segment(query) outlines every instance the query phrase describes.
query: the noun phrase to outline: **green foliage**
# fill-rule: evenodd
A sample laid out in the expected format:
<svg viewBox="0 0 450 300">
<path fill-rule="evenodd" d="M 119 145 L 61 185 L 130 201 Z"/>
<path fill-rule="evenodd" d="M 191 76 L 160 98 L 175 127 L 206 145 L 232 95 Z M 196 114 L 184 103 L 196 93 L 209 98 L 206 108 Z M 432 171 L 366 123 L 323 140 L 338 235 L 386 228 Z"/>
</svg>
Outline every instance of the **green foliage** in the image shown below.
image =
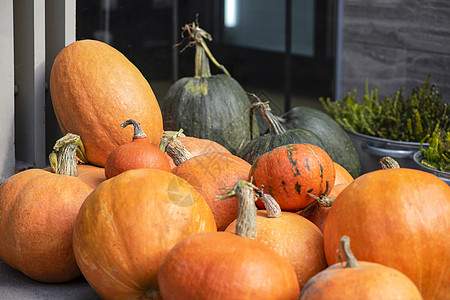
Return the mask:
<svg viewBox="0 0 450 300">
<path fill-rule="evenodd" d="M 447 109 L 447 104 L 443 99 L 435 84 L 429 84 L 429 79 L 430 75 L 428 74 L 423 84 L 415 88 L 404 98 L 404 87 L 395 93 L 394 97 L 386 96 L 384 99 L 380 100 L 378 95 L 379 87 L 374 90 L 369 91 L 368 84 L 368 80 L 366 80 L 366 89 L 364 97 L 361 101 L 356 101 L 356 89 L 352 94 L 348 93 L 341 101 L 331 101 L 328 97 L 326 100 L 322 98 L 319 99 L 327 113 L 348 130 L 376 137 L 393 140 L 407 142 L 420 142 L 426 135 L 431 136 L 438 126 L 440 131 L 448 134 L 449 128 L 448 120 L 450 119 L 450 113 Z"/>
<path fill-rule="evenodd" d="M 450 132 L 445 132 L 437 129 L 430 135 L 425 136 L 420 145 L 422 155 L 423 159 L 419 162 L 426 166 L 434 169 L 446 172 L 450 172 Z M 423 147 L 423 142 L 428 142 L 429 146 L 425 149 Z"/>
</svg>

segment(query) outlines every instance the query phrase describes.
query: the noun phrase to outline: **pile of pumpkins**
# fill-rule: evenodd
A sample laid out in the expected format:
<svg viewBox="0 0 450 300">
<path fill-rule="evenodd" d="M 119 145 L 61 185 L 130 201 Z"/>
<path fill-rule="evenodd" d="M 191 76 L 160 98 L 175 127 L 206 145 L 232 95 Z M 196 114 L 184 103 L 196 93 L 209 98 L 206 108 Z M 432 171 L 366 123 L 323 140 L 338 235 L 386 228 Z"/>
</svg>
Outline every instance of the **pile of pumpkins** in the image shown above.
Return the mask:
<svg viewBox="0 0 450 300">
<path fill-rule="evenodd" d="M 189 102 L 160 108 L 149 84 L 136 67 L 114 48 L 99 41 L 84 40 L 71 43 L 59 53 L 52 68 L 50 86 L 53 106 L 64 137 L 57 141 L 50 157 L 51 169 L 29 169 L 8 178 L 0 187 L 0 259 L 34 280 L 50 283 L 65 282 L 82 275 L 102 299 L 449 299 L 450 288 L 450 187 L 434 175 L 416 170 L 394 167 L 387 162 L 380 170 L 355 176 L 326 151 L 327 140 L 312 137 L 302 142 L 273 142 L 284 134 L 299 134 L 297 129 L 285 129 L 271 113 L 267 102 L 246 103 L 247 113 L 238 133 L 229 131 L 229 143 L 191 133 L 190 127 L 205 133 L 208 127 L 219 126 L 216 131 L 232 128 L 213 114 L 223 115 L 232 123 L 237 123 L 224 92 L 219 107 L 206 105 L 212 89 L 233 78 L 223 74 L 214 84 L 198 76 L 176 84 L 187 93 L 201 95 L 203 107 L 214 112 L 200 124 L 189 112 Z M 253 130 L 248 112 L 250 108 L 260 108 L 271 134 L 249 138 Z M 191 124 L 182 135 L 180 124 L 174 121 L 185 117 Z M 264 143 L 255 146 L 258 139 L 264 139 Z"/>
</svg>

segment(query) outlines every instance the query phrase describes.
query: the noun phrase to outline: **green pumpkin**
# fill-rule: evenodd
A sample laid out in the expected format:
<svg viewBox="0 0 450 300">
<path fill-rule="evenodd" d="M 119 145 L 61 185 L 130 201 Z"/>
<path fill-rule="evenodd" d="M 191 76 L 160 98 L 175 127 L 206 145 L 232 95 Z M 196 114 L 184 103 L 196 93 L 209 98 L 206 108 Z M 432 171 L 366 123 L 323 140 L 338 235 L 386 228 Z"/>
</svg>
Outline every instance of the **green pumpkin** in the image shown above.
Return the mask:
<svg viewBox="0 0 450 300">
<path fill-rule="evenodd" d="M 162 110 L 164 130 L 176 131 L 182 128 L 186 135 L 215 141 L 228 149 L 231 153 L 236 154 L 239 148 L 250 140 L 249 117 L 249 109 L 251 104 L 247 94 L 238 82 L 230 76 L 226 74 L 211 75 L 208 58 L 206 54 L 211 55 L 202 37 L 206 33 L 193 24 L 189 32 L 196 34 L 191 37 L 194 38 L 196 50 L 195 67 L 195 77 L 187 77 L 179 79 L 169 89 L 164 99 Z M 217 63 L 214 58 L 210 56 L 213 62 Z M 258 134 L 256 125 L 254 132 Z M 227 73 L 223 66 L 219 66 Z"/>
<path fill-rule="evenodd" d="M 305 129 L 296 129 L 286 130 L 273 114 L 267 102 L 264 103 L 260 101 L 252 105 L 250 116 L 252 116 L 253 109 L 259 107 L 264 120 L 266 122 L 269 129 L 269 134 L 263 135 L 252 139 L 245 147 L 240 154 L 243 159 L 252 164 L 263 154 L 283 145 L 292 144 L 300 144 L 307 143 L 315 145 L 325 150 L 325 147 L 320 138 L 310 131 Z"/>
<path fill-rule="evenodd" d="M 325 147 L 325 151 L 329 154 L 333 161 L 337 163 L 343 167 L 355 178 L 359 176 L 361 171 L 361 167 L 358 154 L 354 146 L 349 137 L 339 123 L 338 123 L 324 112 L 310 107 L 302 106 L 298 106 L 282 115 L 283 123 L 286 128 L 299 128 L 308 130 L 312 132 L 321 139 Z"/>
</svg>

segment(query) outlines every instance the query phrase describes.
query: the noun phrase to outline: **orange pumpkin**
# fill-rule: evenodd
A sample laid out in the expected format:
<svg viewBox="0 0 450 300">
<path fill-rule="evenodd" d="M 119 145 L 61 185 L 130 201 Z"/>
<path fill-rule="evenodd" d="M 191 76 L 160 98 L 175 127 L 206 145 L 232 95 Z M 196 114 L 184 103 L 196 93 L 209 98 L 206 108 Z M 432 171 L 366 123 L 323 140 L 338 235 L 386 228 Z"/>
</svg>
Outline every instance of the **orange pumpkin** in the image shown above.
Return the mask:
<svg viewBox="0 0 450 300">
<path fill-rule="evenodd" d="M 450 240 L 448 236 L 450 229 L 450 187 L 437 177 L 429 173 L 411 169 L 397 168 L 379 170 L 364 174 L 356 179 L 337 196 L 328 214 L 324 230 L 324 244 L 327 261 L 329 265 L 339 262 L 336 252 L 339 246 L 340 236 L 347 235 L 351 238 L 353 251 L 360 260 L 379 263 L 396 269 L 408 276 L 417 286 L 421 292 L 424 299 L 446 299 L 450 293 Z"/>
<path fill-rule="evenodd" d="M 261 241 L 290 262 L 296 271 L 300 290 L 311 277 L 327 267 L 324 251 L 323 242 L 323 234 L 315 225 L 308 220 L 294 213 L 288 212 L 282 212 L 274 199 L 267 195 L 262 195 L 266 197 L 264 201 L 267 208 L 266 210 L 258 210 L 256 218 L 258 232 L 255 240 Z M 226 231 L 233 233 L 236 231 L 236 227 L 237 219 L 227 227 Z"/>
<path fill-rule="evenodd" d="M 343 183 L 348 183 L 353 181 L 354 179 L 352 176 L 345 168 L 338 164 L 334 162 L 333 162 L 335 169 L 335 181 L 334 185 L 337 185 Z"/>
<path fill-rule="evenodd" d="M 422 297 L 418 289 L 410 279 L 402 273 L 394 269 L 375 263 L 361 261 L 357 261 L 350 249 L 348 236 L 343 236 L 341 240 L 343 251 L 347 261 L 346 265 L 339 263 L 334 264 L 310 279 L 305 287 L 301 292 L 299 300 L 309 300 L 334 299 L 339 300 L 356 299 L 377 300 L 381 299 L 414 300 L 421 300 Z"/>
<path fill-rule="evenodd" d="M 242 159 L 232 154 L 221 152 L 211 152 L 200 155 L 198 155 L 188 159 L 177 156 L 175 160 L 180 160 L 185 162 L 172 169 L 172 173 L 186 180 L 201 194 L 208 204 L 212 211 L 219 231 L 225 230 L 230 223 L 237 218 L 238 212 L 238 205 L 236 197 L 231 197 L 222 201 L 217 201 L 217 196 L 223 192 L 223 188 L 230 188 L 239 180 L 246 180 L 250 171 L 251 165 Z M 168 149 L 169 153 L 174 145 L 182 147 L 181 143 L 170 143 Z M 185 152 L 180 150 L 177 155 L 183 156 Z M 190 152 L 186 151 L 189 156 Z"/>
<path fill-rule="evenodd" d="M 299 290 L 296 274 L 291 264 L 284 258 L 271 249 L 262 242 L 253 240 L 254 234 L 257 230 L 256 217 L 256 208 L 253 197 L 253 191 L 251 187 L 244 185 L 236 189 L 240 209 L 238 220 L 237 235 L 227 232 L 205 233 L 190 236 L 180 242 L 172 248 L 164 259 L 158 277 L 162 297 L 166 300 L 196 299 L 200 300 L 239 299 L 281 299 L 286 300 L 298 298 Z"/>
<path fill-rule="evenodd" d="M 158 287 L 157 276 L 163 258 L 173 246 L 186 237 L 195 233 L 216 231 L 216 225 L 210 209 L 200 194 L 186 181 L 168 172 L 155 169 L 133 169 L 120 174 L 100 184 L 94 192 L 89 195 L 80 209 L 75 225 L 73 239 L 73 246 L 76 260 L 85 278 L 98 294 L 104 299 L 145 298 L 157 294 Z"/>
<path fill-rule="evenodd" d="M 334 185 L 335 179 L 335 171 L 333 162 L 327 153 L 320 148 L 310 144 L 290 144 L 276 148 L 270 152 L 263 154 L 252 166 L 249 179 L 257 186 L 264 186 L 268 193 L 276 199 L 282 210 L 291 211 L 296 211 L 305 207 L 315 200 L 309 194 L 320 196 L 325 194 L 331 190 Z M 257 203 L 259 208 L 264 208 L 262 203 L 259 199 Z"/>
<path fill-rule="evenodd" d="M 214 141 L 206 139 L 202 139 L 189 136 L 179 137 L 178 139 L 183 145 L 189 153 L 193 156 L 201 155 L 212 152 L 218 152 L 232 154 L 227 149 L 218 143 Z M 177 166 L 173 161 L 168 154 L 166 154 L 169 159 L 170 164 L 172 169 Z"/>
<path fill-rule="evenodd" d="M 133 129 L 121 130 L 117 124 L 117 120 L 126 120 L 130 118 L 140 121 L 147 134 L 149 141 L 158 147 L 163 130 L 161 110 L 150 85 L 141 73 L 122 53 L 105 43 L 93 40 L 81 40 L 72 43 L 64 48 L 57 56 L 53 64 L 50 76 L 50 89 L 52 102 L 57 119 L 63 133 L 71 132 L 80 135 L 85 146 L 87 159 L 92 164 L 103 167 L 110 153 L 119 146 L 128 142 Z"/>
<path fill-rule="evenodd" d="M 159 169 L 170 172 L 171 170 L 168 157 L 159 148 L 149 142 L 139 122 L 131 119 L 121 124 L 121 127 L 124 128 L 132 123 L 134 127 L 134 133 L 132 142 L 127 143 L 120 146 L 113 150 L 109 156 L 105 164 L 105 174 L 108 179 L 126 171 L 131 169 L 148 168 Z"/>
<path fill-rule="evenodd" d="M 77 166 L 75 154 L 76 146 L 72 142 L 60 148 L 57 155 L 57 173 L 40 169 L 30 169 L 19 173 L 9 178 L 0 185 L 0 259 L 31 278 L 43 282 L 63 282 L 68 281 L 81 275 L 72 250 L 72 233 L 77 213 L 84 200 L 105 177 L 103 168 L 86 165 Z"/>
</svg>

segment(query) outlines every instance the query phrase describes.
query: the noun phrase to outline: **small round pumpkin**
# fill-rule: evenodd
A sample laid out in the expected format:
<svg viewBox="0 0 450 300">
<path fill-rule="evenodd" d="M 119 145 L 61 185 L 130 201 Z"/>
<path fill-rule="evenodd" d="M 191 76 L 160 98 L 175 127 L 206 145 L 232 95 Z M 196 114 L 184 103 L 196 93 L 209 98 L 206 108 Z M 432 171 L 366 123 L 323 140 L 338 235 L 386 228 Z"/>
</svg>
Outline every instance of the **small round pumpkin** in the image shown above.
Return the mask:
<svg viewBox="0 0 450 300">
<path fill-rule="evenodd" d="M 242 158 L 251 164 L 253 164 L 257 158 L 263 154 L 272 150 L 277 147 L 288 144 L 296 144 L 307 143 L 315 145 L 325 150 L 325 147 L 321 140 L 309 130 L 299 129 L 286 130 L 283 126 L 271 112 L 270 105 L 266 102 L 262 102 L 255 94 L 250 94 L 257 98 L 257 102 L 253 103 L 250 109 L 250 116 L 253 116 L 254 109 L 260 108 L 262 116 L 269 129 L 269 134 L 256 137 L 247 144 L 239 154 Z M 250 118 L 250 128 L 252 128 L 252 118 Z"/>
<path fill-rule="evenodd" d="M 130 118 L 141 122 L 151 143 L 158 147 L 162 135 L 163 125 L 161 110 L 151 87 L 148 82 L 138 69 L 119 51 L 105 43 L 94 40 L 79 40 L 70 44 L 60 51 L 54 61 L 50 76 L 50 90 L 53 107 L 60 127 L 64 134 L 70 132 L 80 136 L 84 144 L 88 161 L 92 164 L 103 167 L 110 153 L 119 146 L 128 142 L 132 133 L 132 129 L 121 130 L 117 125 L 117 120 L 126 120 Z"/>
<path fill-rule="evenodd" d="M 73 238 L 73 247 L 76 260 L 86 280 L 101 297 L 106 299 L 145 298 L 157 294 L 158 288 L 157 275 L 163 258 L 173 246 L 186 237 L 195 233 L 216 231 L 216 225 L 211 211 L 201 195 L 185 180 L 168 172 L 155 169 L 132 169 L 103 182 L 87 198 L 80 209 L 75 224 Z"/>
<path fill-rule="evenodd" d="M 30 169 L 19 173 L 9 178 L 0 185 L 0 259 L 29 277 L 38 281 L 52 283 L 69 281 L 81 275 L 72 250 L 72 233 L 78 211 L 86 197 L 94 190 L 97 185 L 105 179 L 103 168 L 86 165 L 77 165 L 75 156 L 76 146 L 73 140 L 66 142 L 65 137 L 56 142 L 61 144 L 56 153 L 55 172 L 41 169 Z"/>
<path fill-rule="evenodd" d="M 105 174 L 107 179 L 111 178 L 130 169 L 145 168 L 149 168 L 158 169 L 170 172 L 171 170 L 168 157 L 157 147 L 149 142 L 149 141 L 139 122 L 130 119 L 121 124 L 122 129 L 131 124 L 134 126 L 134 134 L 130 143 L 123 144 L 112 151 L 105 164 Z"/>
<path fill-rule="evenodd" d="M 327 267 L 324 251 L 323 242 L 323 234 L 312 222 L 292 212 L 282 212 L 274 198 L 266 194 L 262 194 L 261 197 L 266 208 L 265 210 L 258 210 L 256 218 L 258 232 L 255 240 L 261 241 L 276 252 L 287 259 L 291 263 L 295 270 L 297 275 L 300 291 L 308 280 L 313 276 Z M 236 229 L 237 219 L 226 228 L 227 232 L 235 233 Z"/>
<path fill-rule="evenodd" d="M 422 296 L 413 282 L 406 276 L 402 273 L 392 268 L 380 264 L 362 261 L 357 261 L 350 248 L 350 240 L 346 235 L 340 239 L 342 247 L 346 260 L 346 266 L 341 263 L 337 263 L 331 266 L 319 273 L 309 280 L 307 284 L 301 292 L 299 300 L 309 300 L 334 299 L 338 300 L 357 299 L 376 300 L 380 299 L 405 300 L 421 300 Z"/>
<path fill-rule="evenodd" d="M 282 300 L 297 299 L 299 294 L 299 289 L 296 274 L 288 260 L 278 254 L 263 243 L 254 239 L 257 230 L 256 215 L 256 207 L 254 202 L 253 189 L 245 184 L 236 189 L 242 181 L 238 181 L 232 194 L 237 196 L 239 203 L 239 214 L 237 223 L 236 234 L 225 232 L 205 233 L 190 236 L 180 242 L 171 249 L 163 261 L 158 277 L 162 297 L 166 300 L 196 299 L 200 300 L 243 299 L 278 299 Z"/>
<path fill-rule="evenodd" d="M 223 188 L 230 188 L 239 180 L 246 180 L 250 171 L 251 165 L 242 159 L 229 153 L 215 152 L 211 152 L 195 156 L 187 159 L 186 154 L 189 158 L 190 153 L 185 149 L 180 149 L 174 158 L 174 162 L 185 161 L 172 169 L 172 173 L 188 181 L 203 197 L 211 209 L 219 231 L 225 230 L 230 223 L 237 218 L 238 212 L 238 205 L 236 197 L 231 197 L 222 201 L 217 201 L 217 196 L 223 192 Z M 175 147 L 185 147 L 179 141 L 170 143 L 167 150 L 172 155 Z"/>
<path fill-rule="evenodd" d="M 339 261 L 336 251 L 339 246 L 340 236 L 347 235 L 352 239 L 352 250 L 358 258 L 364 261 L 379 263 L 396 269 L 408 276 L 418 287 L 424 299 L 446 299 L 450 293 L 450 240 L 448 236 L 450 229 L 450 188 L 446 183 L 430 173 L 412 169 L 400 168 L 378 170 L 367 173 L 357 178 L 337 196 L 328 214 L 324 230 L 324 242 L 326 258 L 329 265 L 333 264 Z"/>
<path fill-rule="evenodd" d="M 252 166 L 249 177 L 256 186 L 264 186 L 267 192 L 274 197 L 279 204 L 282 210 L 291 211 L 298 211 L 314 201 L 315 199 L 308 194 L 319 196 L 324 195 L 332 189 L 335 181 L 335 172 L 333 162 L 326 152 L 319 147 L 309 144 L 289 144 L 275 148 L 270 152 L 266 153 L 259 157 Z M 258 207 L 263 208 L 262 202 L 258 200 Z"/>
</svg>

